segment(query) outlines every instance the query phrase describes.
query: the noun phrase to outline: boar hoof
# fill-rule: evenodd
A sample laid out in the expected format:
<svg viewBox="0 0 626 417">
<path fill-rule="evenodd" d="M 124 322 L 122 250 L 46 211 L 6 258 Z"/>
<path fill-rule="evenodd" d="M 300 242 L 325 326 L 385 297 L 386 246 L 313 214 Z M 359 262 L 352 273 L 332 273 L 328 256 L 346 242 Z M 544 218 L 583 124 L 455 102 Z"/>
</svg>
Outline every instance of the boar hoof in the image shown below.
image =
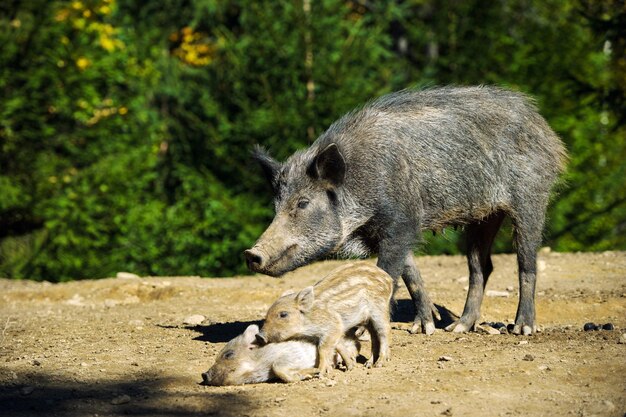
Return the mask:
<svg viewBox="0 0 626 417">
<path fill-rule="evenodd" d="M 412 334 L 423 333 L 427 335 L 432 335 L 435 331 L 435 325 L 433 321 L 425 321 L 417 317 L 414 323 L 409 332 Z"/>
<path fill-rule="evenodd" d="M 455 321 L 455 322 L 451 324 L 446 327 L 445 328 L 446 331 L 456 333 L 464 333 L 469 331 L 473 329 L 474 328 L 474 324 L 469 325 L 461 321 Z"/>
<path fill-rule="evenodd" d="M 534 325 L 530 326 L 525 324 L 516 324 L 513 328 L 512 333 L 518 335 L 530 335 L 536 332 L 536 326 Z"/>
</svg>

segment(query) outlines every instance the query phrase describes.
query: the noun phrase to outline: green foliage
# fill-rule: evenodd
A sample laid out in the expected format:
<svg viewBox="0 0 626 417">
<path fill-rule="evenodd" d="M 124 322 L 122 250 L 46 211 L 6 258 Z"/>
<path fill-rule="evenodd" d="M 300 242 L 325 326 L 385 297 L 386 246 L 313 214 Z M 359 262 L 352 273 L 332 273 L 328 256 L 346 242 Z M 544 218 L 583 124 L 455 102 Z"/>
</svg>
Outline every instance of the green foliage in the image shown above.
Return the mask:
<svg viewBox="0 0 626 417">
<path fill-rule="evenodd" d="M 440 84 L 500 84 L 535 95 L 542 113 L 567 144 L 572 158 L 559 195 L 554 200 L 546 233 L 547 243 L 559 250 L 626 249 L 626 163 L 626 81 L 624 11 L 618 0 L 564 2 L 549 0 L 439 2 L 433 1 L 366 2 L 333 0 L 285 2 L 262 0 L 253 2 L 204 0 L 151 2 L 102 0 L 66 1 L 37 0 L 0 6 L 0 227 L 0 276 L 55 280 L 110 276 L 121 270 L 158 275 L 226 275 L 245 272 L 240 252 L 254 242 L 272 217 L 269 193 L 256 167 L 250 164 L 249 151 L 256 142 L 266 145 L 281 159 L 312 142 L 336 118 L 373 97 L 406 87 Z M 457 253 L 463 246 L 461 232 L 448 231 L 444 237 L 425 236 L 424 253 Z M 496 241 L 496 251 L 511 251 L 510 225 Z"/>
</svg>

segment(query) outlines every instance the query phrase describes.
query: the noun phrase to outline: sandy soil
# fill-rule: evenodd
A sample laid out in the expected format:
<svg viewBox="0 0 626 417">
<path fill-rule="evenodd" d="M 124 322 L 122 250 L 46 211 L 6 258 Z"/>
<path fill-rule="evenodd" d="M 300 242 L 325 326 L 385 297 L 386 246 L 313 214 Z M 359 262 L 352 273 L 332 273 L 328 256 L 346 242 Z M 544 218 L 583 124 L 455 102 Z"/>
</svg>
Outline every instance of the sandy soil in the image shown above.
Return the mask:
<svg viewBox="0 0 626 417">
<path fill-rule="evenodd" d="M 626 344 L 617 343 L 626 329 L 626 253 L 566 254 L 541 253 L 537 298 L 538 323 L 543 331 L 533 336 L 489 335 L 480 333 L 452 334 L 439 330 L 432 336 L 408 334 L 412 313 L 406 290 L 400 290 L 392 329 L 392 359 L 385 368 L 368 370 L 360 366 L 350 372 L 334 371 L 329 377 L 292 384 L 265 384 L 230 387 L 208 387 L 200 385 L 200 373 L 206 371 L 225 342 L 243 331 L 247 325 L 261 319 L 270 303 L 286 289 L 308 286 L 338 265 L 339 261 L 317 263 L 277 279 L 261 276 L 215 279 L 184 277 L 88 280 L 61 284 L 0 280 L 0 416 L 52 415 L 79 416 L 137 415 L 178 416 L 206 415 L 217 416 L 491 416 L 526 415 L 623 416 L 626 411 Z M 467 273 L 464 257 L 418 257 L 431 297 L 445 313 L 460 314 L 466 297 Z M 511 292 L 509 297 L 485 297 L 482 310 L 483 320 L 511 323 L 517 307 L 516 259 L 509 254 L 494 257 L 495 270 L 486 289 Z M 585 322 L 614 323 L 615 331 L 581 331 Z M 194 313 L 208 317 L 202 325 L 184 326 L 183 320 Z"/>
</svg>

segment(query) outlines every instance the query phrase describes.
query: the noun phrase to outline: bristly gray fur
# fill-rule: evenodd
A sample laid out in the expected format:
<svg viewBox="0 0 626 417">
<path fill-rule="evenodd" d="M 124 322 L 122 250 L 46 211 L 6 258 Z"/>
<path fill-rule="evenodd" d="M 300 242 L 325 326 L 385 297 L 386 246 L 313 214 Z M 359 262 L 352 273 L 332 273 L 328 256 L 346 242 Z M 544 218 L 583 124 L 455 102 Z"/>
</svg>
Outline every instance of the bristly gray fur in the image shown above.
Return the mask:
<svg viewBox="0 0 626 417">
<path fill-rule="evenodd" d="M 276 194 L 276 218 L 249 254 L 261 253 L 261 263 L 250 263 L 252 269 L 274 275 L 281 274 L 334 252 L 363 254 L 367 252 L 380 254 L 378 264 L 394 278 L 402 276 L 414 301 L 417 311 L 416 326 L 433 330 L 432 305 L 411 255 L 411 250 L 424 230 L 440 230 L 449 226 L 464 225 L 468 227 L 468 264 L 470 268 L 470 294 L 457 331 L 468 330 L 477 319 L 483 287 L 491 271 L 490 248 L 504 216 L 511 217 L 515 232 L 514 241 L 518 255 L 521 292 L 515 330 L 522 332 L 533 326 L 536 251 L 540 243 L 546 211 L 552 188 L 568 162 L 564 145 L 539 114 L 533 101 L 524 94 L 496 87 L 481 86 L 432 88 L 425 90 L 405 90 L 383 96 L 341 117 L 306 150 L 296 152 L 276 170 L 279 179 Z M 313 178 L 309 173 L 323 151 L 332 143 L 336 146 L 345 166 L 345 177 L 339 182 L 334 178 Z M 308 211 L 299 209 L 298 202 L 307 199 Z"/>
</svg>

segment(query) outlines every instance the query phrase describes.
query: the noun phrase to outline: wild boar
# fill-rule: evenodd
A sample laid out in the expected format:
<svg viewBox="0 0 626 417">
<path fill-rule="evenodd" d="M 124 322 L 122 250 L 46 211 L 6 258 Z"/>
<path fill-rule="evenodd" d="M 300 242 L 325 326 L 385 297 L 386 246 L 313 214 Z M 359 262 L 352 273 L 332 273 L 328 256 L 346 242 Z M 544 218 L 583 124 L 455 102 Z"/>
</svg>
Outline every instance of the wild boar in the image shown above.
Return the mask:
<svg viewBox="0 0 626 417">
<path fill-rule="evenodd" d="M 436 87 L 422 91 L 406 90 L 383 96 L 347 114 L 331 125 L 309 148 L 295 153 L 281 164 L 260 147 L 254 152 L 274 192 L 275 218 L 253 247 L 245 252 L 249 269 L 276 277 L 318 259 L 335 253 L 362 256 L 378 253 L 378 265 L 394 278 L 403 277 L 417 311 L 412 332 L 432 333 L 435 329 L 433 317 L 436 313 L 414 261 L 412 250 L 425 230 L 438 231 L 451 226 L 465 226 L 467 233 L 467 257 L 470 274 L 470 285 L 464 310 L 459 320 L 448 327 L 451 331 L 464 332 L 473 328 L 479 318 L 484 289 L 493 267 L 490 257 L 493 240 L 506 215 L 512 220 L 519 270 L 520 295 L 513 333 L 531 334 L 535 327 L 536 254 L 541 241 L 546 211 L 553 186 L 564 169 L 567 157 L 563 144 L 538 112 L 531 98 L 499 87 Z"/>
</svg>

